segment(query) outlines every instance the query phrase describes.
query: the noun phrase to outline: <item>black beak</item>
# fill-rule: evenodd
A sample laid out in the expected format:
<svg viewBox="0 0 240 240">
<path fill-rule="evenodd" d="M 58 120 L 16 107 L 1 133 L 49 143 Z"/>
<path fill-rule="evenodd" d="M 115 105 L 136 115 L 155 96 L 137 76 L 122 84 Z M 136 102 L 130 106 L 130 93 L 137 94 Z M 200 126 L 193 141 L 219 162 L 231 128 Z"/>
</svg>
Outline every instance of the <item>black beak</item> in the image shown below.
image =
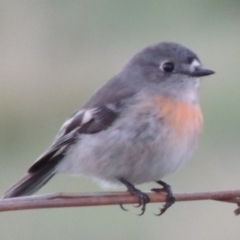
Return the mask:
<svg viewBox="0 0 240 240">
<path fill-rule="evenodd" d="M 194 72 L 189 73 L 190 76 L 197 77 L 202 77 L 210 75 L 215 73 L 215 72 L 209 69 L 206 69 L 204 68 L 199 67 L 195 69 Z"/>
</svg>

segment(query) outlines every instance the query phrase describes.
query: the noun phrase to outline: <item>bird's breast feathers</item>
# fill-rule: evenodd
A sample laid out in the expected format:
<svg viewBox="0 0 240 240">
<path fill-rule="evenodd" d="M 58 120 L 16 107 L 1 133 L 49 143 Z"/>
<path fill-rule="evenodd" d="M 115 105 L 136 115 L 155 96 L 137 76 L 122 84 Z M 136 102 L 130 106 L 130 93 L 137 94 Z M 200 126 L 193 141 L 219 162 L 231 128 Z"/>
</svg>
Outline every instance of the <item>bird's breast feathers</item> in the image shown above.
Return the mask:
<svg viewBox="0 0 240 240">
<path fill-rule="evenodd" d="M 176 137 L 183 139 L 189 137 L 193 134 L 197 137 L 201 132 L 203 123 L 203 119 L 201 110 L 199 104 L 190 102 L 186 102 L 181 100 L 171 98 L 160 95 L 161 96 L 155 97 L 155 102 L 162 120 L 166 124 L 176 133 Z"/>
</svg>

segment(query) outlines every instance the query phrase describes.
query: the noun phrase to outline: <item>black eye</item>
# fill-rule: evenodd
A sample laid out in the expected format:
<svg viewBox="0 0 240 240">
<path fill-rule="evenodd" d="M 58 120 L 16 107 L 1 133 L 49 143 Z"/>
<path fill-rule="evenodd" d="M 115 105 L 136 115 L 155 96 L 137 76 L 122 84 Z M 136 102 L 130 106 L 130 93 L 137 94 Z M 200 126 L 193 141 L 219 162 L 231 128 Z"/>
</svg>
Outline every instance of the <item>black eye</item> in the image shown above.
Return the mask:
<svg viewBox="0 0 240 240">
<path fill-rule="evenodd" d="M 169 73 L 173 72 L 174 68 L 174 64 L 171 62 L 166 62 L 161 66 L 163 67 L 161 67 L 163 71 Z"/>
</svg>

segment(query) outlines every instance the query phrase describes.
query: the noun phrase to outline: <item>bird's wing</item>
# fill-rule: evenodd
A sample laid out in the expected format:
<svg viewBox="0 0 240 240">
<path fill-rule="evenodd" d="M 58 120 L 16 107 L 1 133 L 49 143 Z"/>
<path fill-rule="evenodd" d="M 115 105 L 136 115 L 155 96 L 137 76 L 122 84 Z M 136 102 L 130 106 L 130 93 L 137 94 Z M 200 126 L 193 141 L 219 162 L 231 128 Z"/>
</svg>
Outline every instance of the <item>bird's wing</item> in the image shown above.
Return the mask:
<svg viewBox="0 0 240 240">
<path fill-rule="evenodd" d="M 37 160 L 28 170 L 29 173 L 34 173 L 44 168 L 48 165 L 50 161 L 55 162 L 55 166 L 61 161 L 69 147 L 74 144 L 81 134 L 94 134 L 104 130 L 111 126 L 118 117 L 125 104 L 124 101 L 118 101 L 120 102 L 110 103 L 103 106 L 84 110 L 78 110 L 73 116 L 64 123 L 51 147 L 41 156 Z"/>
<path fill-rule="evenodd" d="M 125 104 L 125 100 L 135 95 L 136 93 L 136 87 L 128 82 L 123 80 L 120 75 L 117 75 L 109 81 L 94 94 L 82 108 L 76 112 L 64 123 L 59 132 L 54 142 L 50 148 L 41 156 L 37 160 L 28 170 L 29 173 L 33 173 L 42 169 L 51 161 L 54 160 L 55 164 L 62 160 L 67 150 L 71 145 L 75 143 L 78 138 L 80 134 L 94 134 L 101 131 L 106 129 L 113 124 L 113 123 L 118 117 Z"/>
</svg>

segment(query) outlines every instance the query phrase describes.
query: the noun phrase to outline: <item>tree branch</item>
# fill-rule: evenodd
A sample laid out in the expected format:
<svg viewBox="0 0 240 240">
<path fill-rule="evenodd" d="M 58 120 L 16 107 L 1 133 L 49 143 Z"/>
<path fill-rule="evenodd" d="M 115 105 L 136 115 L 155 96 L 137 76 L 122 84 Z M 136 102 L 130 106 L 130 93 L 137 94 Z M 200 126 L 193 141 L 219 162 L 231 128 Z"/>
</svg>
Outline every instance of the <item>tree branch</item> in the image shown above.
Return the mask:
<svg viewBox="0 0 240 240">
<path fill-rule="evenodd" d="M 0 211 L 11 211 L 31 209 L 50 208 L 75 207 L 97 206 L 108 205 L 131 204 L 138 203 L 138 198 L 134 196 L 127 192 L 99 192 L 95 193 L 85 193 L 81 194 L 63 193 L 59 193 L 43 195 L 5 199 L 0 200 Z M 240 190 L 228 190 L 226 191 L 203 192 L 191 193 L 178 193 L 174 194 L 176 202 L 181 201 L 213 200 L 221 201 L 225 202 L 234 203 L 238 205 L 238 207 L 235 211 L 236 216 L 240 214 Z M 165 202 L 166 198 L 166 193 L 157 193 L 149 192 L 148 194 L 151 203 Z"/>
</svg>

